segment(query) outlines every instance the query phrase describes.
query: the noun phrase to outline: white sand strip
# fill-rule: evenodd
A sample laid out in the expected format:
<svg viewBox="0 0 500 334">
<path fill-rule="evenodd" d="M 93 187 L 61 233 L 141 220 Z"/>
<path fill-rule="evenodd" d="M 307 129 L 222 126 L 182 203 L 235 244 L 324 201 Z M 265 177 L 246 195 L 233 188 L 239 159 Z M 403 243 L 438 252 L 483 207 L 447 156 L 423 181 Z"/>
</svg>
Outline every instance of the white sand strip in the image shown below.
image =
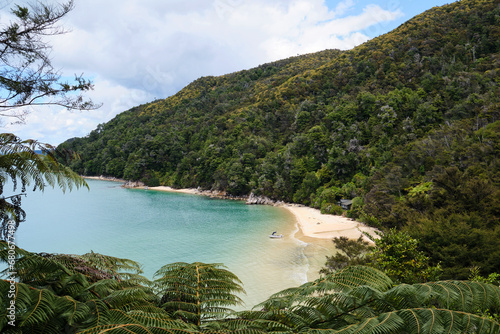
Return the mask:
<svg viewBox="0 0 500 334">
<path fill-rule="evenodd" d="M 290 204 L 282 206 L 295 215 L 300 228 L 304 236 L 315 238 L 328 239 L 332 239 L 335 237 L 345 236 L 351 239 L 357 239 L 361 234 L 365 240 L 370 241 L 362 232 L 366 232 L 375 237 L 379 237 L 375 233 L 376 229 L 345 217 L 326 214 L 322 214 L 320 210 L 299 205 Z"/>
<path fill-rule="evenodd" d="M 361 234 L 365 240 L 372 242 L 361 232 L 366 232 L 375 237 L 379 237 L 375 233 L 376 229 L 365 225 L 360 222 L 354 221 L 346 217 L 326 214 L 322 214 L 320 210 L 296 204 L 285 204 L 280 206 L 287 209 L 296 217 L 299 227 L 304 236 L 309 237 L 323 239 L 332 239 L 335 237 L 345 236 L 351 239 L 357 239 Z M 176 189 L 166 186 L 148 187 L 148 189 L 153 190 L 202 195 L 210 195 L 209 192 L 204 192 L 194 188 L 182 189 Z"/>
<path fill-rule="evenodd" d="M 150 187 L 147 189 L 152 190 L 163 191 L 180 193 L 193 194 L 200 194 L 201 196 L 201 192 L 198 190 L 194 188 L 181 189 L 177 189 L 167 186 L 156 186 L 154 187 Z"/>
</svg>

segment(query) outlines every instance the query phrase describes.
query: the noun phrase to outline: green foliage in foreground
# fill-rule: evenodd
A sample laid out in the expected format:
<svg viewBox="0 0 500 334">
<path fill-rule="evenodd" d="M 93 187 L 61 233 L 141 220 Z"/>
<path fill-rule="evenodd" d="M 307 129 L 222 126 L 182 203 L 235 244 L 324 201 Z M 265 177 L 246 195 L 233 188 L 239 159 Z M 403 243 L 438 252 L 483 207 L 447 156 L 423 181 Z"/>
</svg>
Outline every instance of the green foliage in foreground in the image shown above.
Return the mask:
<svg viewBox="0 0 500 334">
<path fill-rule="evenodd" d="M 183 263 L 172 263 L 164 266 L 154 274 L 159 278 L 155 280 L 155 287 L 161 296 L 161 307 L 174 317 L 199 326 L 208 320 L 222 318 L 232 311 L 226 307 L 241 304 L 241 299 L 234 294 L 244 292 L 239 279 L 232 273 L 223 268 L 221 264 L 213 264 L 195 263 L 191 264 Z"/>
<path fill-rule="evenodd" d="M 85 138 L 73 138 L 60 146 L 79 152 L 82 159 L 71 163 L 72 170 L 84 175 L 104 175 L 143 181 L 147 184 L 220 190 L 230 195 L 262 195 L 272 199 L 305 204 L 337 215 L 343 211 L 337 204 L 341 198 L 354 199 L 353 208 L 345 214 L 378 227 L 403 229 L 419 242 L 418 248 L 430 258 L 433 265 L 441 264 L 444 278 L 466 279 L 470 267 L 477 266 L 485 277 L 500 267 L 500 170 L 498 161 L 500 138 L 500 8 L 497 0 L 463 0 L 430 10 L 410 20 L 394 30 L 347 51 L 329 50 L 282 60 L 223 76 L 200 78 L 169 98 L 135 107 L 100 125 Z"/>
<path fill-rule="evenodd" d="M 12 183 L 13 190 L 16 194 L 8 197 L 2 196 L 0 199 L 0 239 L 7 239 L 8 232 L 14 233 L 21 222 L 25 220 L 26 215 L 24 211 L 21 207 L 21 197 L 26 194 L 27 187 L 37 190 L 43 191 L 46 187 L 58 187 L 64 191 L 82 187 L 88 187 L 84 179 L 64 164 L 58 162 L 58 158 L 68 158 L 67 152 L 60 151 L 56 150 L 53 146 L 33 140 L 23 140 L 13 134 L 5 133 L 0 133 L 0 195 L 4 194 L 4 187 L 8 182 Z M 8 226 L 8 221 L 14 221 L 9 230 Z"/>
<path fill-rule="evenodd" d="M 237 304 L 239 299 L 234 293 L 243 291 L 238 278 L 218 264 L 189 263 L 176 263 L 164 266 L 157 273 L 158 279 L 153 283 L 141 277 L 138 263 L 93 253 L 80 256 L 72 255 L 37 254 L 15 249 L 17 259 L 15 269 L 19 282 L 0 280 L 0 329 L 2 333 L 176 333 L 249 333 L 382 333 L 500 333 L 500 323 L 489 314 L 498 314 L 500 310 L 500 287 L 488 283 L 468 281 L 445 281 L 414 284 L 396 284 L 386 275 L 377 269 L 361 266 L 351 266 L 299 287 L 288 289 L 275 294 L 252 310 L 236 313 L 225 307 Z M 9 260 L 9 245 L 1 241 L 0 258 L 6 264 Z"/>
<path fill-rule="evenodd" d="M 436 266 L 431 266 L 429 257 L 417 248 L 419 242 L 407 233 L 393 229 L 383 233 L 377 232 L 378 237 L 374 237 L 368 234 L 364 234 L 373 242 L 373 246 L 361 236 L 356 240 L 350 240 L 346 237 L 336 237 L 332 240 L 337 250 L 336 254 L 332 256 L 327 256 L 325 265 L 320 271 L 320 273 L 327 274 L 331 274 L 348 266 L 359 265 L 365 265 L 380 269 L 392 279 L 395 283 L 420 283 L 438 280 L 442 270 L 439 264 Z M 476 280 L 480 281 L 479 270 L 476 267 Z"/>
</svg>

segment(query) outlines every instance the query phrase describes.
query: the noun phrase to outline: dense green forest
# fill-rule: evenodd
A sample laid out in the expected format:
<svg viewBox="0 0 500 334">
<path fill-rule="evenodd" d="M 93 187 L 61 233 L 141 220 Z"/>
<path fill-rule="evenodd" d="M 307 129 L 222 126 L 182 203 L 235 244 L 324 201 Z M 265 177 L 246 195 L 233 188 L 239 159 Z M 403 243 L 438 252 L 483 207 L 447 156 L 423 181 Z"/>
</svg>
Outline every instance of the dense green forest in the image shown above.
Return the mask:
<svg viewBox="0 0 500 334">
<path fill-rule="evenodd" d="M 247 70 L 216 77 L 202 77 L 169 98 L 136 107 L 122 113 L 84 138 L 73 138 L 60 145 L 60 149 L 74 149 L 82 159 L 70 161 L 70 168 L 83 175 L 102 175 L 141 181 L 151 186 L 160 184 L 183 188 L 192 187 L 222 191 L 229 195 L 240 196 L 252 193 L 273 199 L 305 204 L 329 213 L 341 213 L 337 201 L 342 198 L 353 199 L 353 207 L 345 214 L 381 228 L 398 228 L 419 241 L 419 249 L 429 256 L 432 265 L 441 265 L 445 279 L 467 279 L 471 267 L 478 267 L 481 274 L 486 275 L 500 269 L 500 202 L 498 157 L 500 133 L 500 8 L 497 0 L 464 0 L 434 8 L 408 21 L 393 31 L 347 51 L 329 50 L 278 61 Z"/>
</svg>

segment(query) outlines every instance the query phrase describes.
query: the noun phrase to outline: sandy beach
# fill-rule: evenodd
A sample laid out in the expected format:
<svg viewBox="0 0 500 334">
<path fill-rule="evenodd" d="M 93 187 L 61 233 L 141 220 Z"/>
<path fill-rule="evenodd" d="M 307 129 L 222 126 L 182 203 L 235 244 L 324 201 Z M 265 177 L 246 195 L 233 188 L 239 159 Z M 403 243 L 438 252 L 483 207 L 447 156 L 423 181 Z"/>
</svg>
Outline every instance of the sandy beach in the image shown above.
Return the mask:
<svg viewBox="0 0 500 334">
<path fill-rule="evenodd" d="M 300 205 L 291 204 L 287 204 L 282 206 L 290 211 L 296 218 L 299 226 L 304 236 L 312 238 L 328 239 L 332 239 L 335 237 L 345 236 L 351 239 L 356 239 L 363 235 L 364 240 L 371 241 L 361 232 L 366 232 L 371 235 L 377 237 L 375 233 L 376 229 L 367 226 L 362 223 L 352 220 L 346 217 L 326 214 L 322 214 L 320 210 Z"/>
<path fill-rule="evenodd" d="M 256 257 L 251 254 L 243 262 L 247 263 L 245 267 L 234 266 L 234 272 L 244 280 L 248 295 L 244 300 L 249 305 L 253 305 L 267 298 L 269 294 L 319 278 L 319 270 L 325 265 L 325 256 L 330 256 L 336 252 L 331 240 L 335 237 L 345 236 L 351 239 L 358 239 L 364 231 L 373 235 L 375 230 L 366 226 L 359 222 L 340 216 L 321 214 L 320 210 L 296 204 L 276 203 L 276 218 L 280 222 L 268 221 L 269 231 L 259 231 L 259 242 L 263 242 L 269 256 L 262 258 Z M 205 191 L 198 189 L 176 189 L 168 186 L 148 187 L 142 185 L 134 188 L 149 191 L 156 191 L 178 193 L 224 198 L 224 193 Z M 281 239 L 271 239 L 267 237 L 274 229 L 286 236 Z M 101 177 L 95 177 L 91 179 L 114 181 L 120 181 L 125 185 L 126 181 Z M 273 205 L 273 202 L 269 200 L 268 205 Z M 265 285 L 265 294 L 261 291 Z M 238 200 L 248 200 L 244 197 Z"/>
<path fill-rule="evenodd" d="M 185 189 L 177 189 L 167 186 L 158 186 L 154 187 L 151 187 L 147 189 L 161 191 L 175 192 L 180 193 L 193 194 L 202 195 L 203 193 L 198 190 L 193 188 Z"/>
<path fill-rule="evenodd" d="M 302 236 L 310 238 L 331 240 L 335 237 L 345 236 L 351 239 L 356 239 L 362 236 L 366 240 L 372 242 L 362 233 L 365 232 L 375 237 L 379 237 L 375 233 L 376 229 L 365 225 L 361 223 L 342 216 L 323 214 L 317 209 L 296 204 L 282 204 L 278 206 L 285 208 L 295 216 L 299 228 Z M 215 194 L 209 191 L 202 191 L 193 188 L 183 189 L 177 189 L 167 186 L 158 186 L 154 187 L 146 187 L 146 189 L 158 191 L 163 191 L 190 194 L 211 196 Z M 90 179 L 126 182 L 125 180 L 104 177 L 84 177 Z"/>
<path fill-rule="evenodd" d="M 291 212 L 295 217 L 303 236 L 311 238 L 327 239 L 330 240 L 336 237 L 345 236 L 351 239 L 358 239 L 360 235 L 366 240 L 372 242 L 361 232 L 366 232 L 375 237 L 378 237 L 375 233 L 376 229 L 367 226 L 361 223 L 342 216 L 323 214 L 317 209 L 295 204 L 284 204 L 279 206 L 284 208 Z M 176 189 L 166 186 L 150 187 L 151 190 L 166 191 L 191 194 L 207 195 L 207 193 L 194 189 Z"/>
<path fill-rule="evenodd" d="M 81 176 L 85 179 L 99 180 L 104 181 L 120 182 L 124 183 L 128 182 L 125 180 L 112 177 L 96 176 Z"/>
</svg>

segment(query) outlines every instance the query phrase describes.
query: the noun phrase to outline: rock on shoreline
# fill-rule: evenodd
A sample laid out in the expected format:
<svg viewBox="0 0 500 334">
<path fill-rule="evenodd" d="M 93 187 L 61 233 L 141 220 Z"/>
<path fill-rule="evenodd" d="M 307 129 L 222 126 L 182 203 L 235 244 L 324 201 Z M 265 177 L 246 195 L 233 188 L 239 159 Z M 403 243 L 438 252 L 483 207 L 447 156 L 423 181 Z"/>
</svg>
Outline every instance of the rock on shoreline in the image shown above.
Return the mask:
<svg viewBox="0 0 500 334">
<path fill-rule="evenodd" d="M 252 192 L 248 197 L 246 201 L 246 204 L 251 205 L 272 205 L 272 206 L 276 205 L 276 201 L 272 200 L 267 197 L 263 196 L 257 196 Z"/>
<path fill-rule="evenodd" d="M 137 181 L 131 181 L 117 178 L 113 177 L 104 176 L 100 175 L 102 176 L 82 176 L 83 178 L 88 179 L 99 180 L 106 181 L 119 182 L 123 183 L 121 187 L 128 188 L 144 188 L 145 184 L 143 182 Z"/>
<path fill-rule="evenodd" d="M 207 196 L 213 198 L 225 199 L 238 200 L 243 200 L 246 204 L 251 205 L 266 205 L 277 206 L 284 205 L 284 202 L 280 201 L 276 201 L 269 198 L 265 196 L 256 196 L 253 192 L 248 196 L 236 196 L 228 195 L 225 191 L 211 190 L 203 190 L 200 188 L 196 189 L 185 189 L 188 190 L 192 190 L 188 192 L 190 193 Z M 143 182 L 120 179 L 114 177 L 100 176 L 83 176 L 84 178 L 100 180 L 112 181 L 119 182 L 123 182 L 122 187 L 130 189 L 137 188 L 148 188 Z M 166 190 L 161 186 L 159 187 L 151 187 L 152 190 Z M 175 191 L 176 190 L 169 187 L 165 187 L 170 189 Z"/>
<path fill-rule="evenodd" d="M 124 188 L 144 188 L 145 186 L 146 185 L 142 182 L 138 181 L 125 181 L 125 183 L 121 186 Z"/>
</svg>

